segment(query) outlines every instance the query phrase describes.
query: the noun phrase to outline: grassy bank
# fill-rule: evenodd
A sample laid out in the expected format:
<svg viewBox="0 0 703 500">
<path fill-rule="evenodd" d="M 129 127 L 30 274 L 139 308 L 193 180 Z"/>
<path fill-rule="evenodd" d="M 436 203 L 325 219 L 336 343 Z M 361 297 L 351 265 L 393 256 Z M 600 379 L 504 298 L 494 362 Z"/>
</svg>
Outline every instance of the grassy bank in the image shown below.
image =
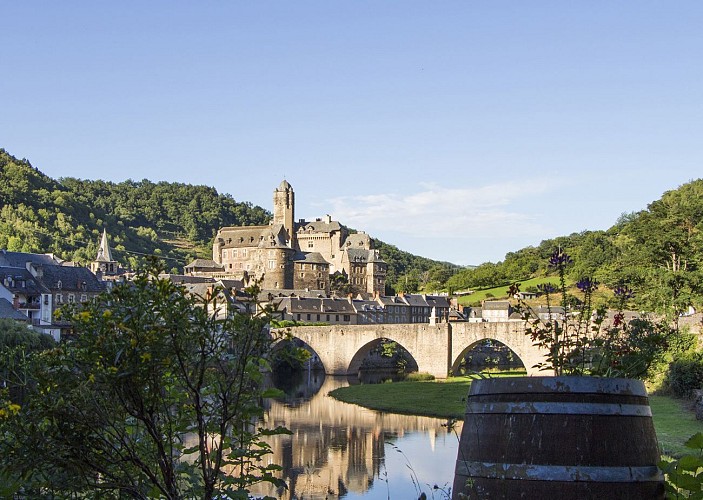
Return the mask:
<svg viewBox="0 0 703 500">
<path fill-rule="evenodd" d="M 329 393 L 335 398 L 345 402 L 356 404 L 381 411 L 449 418 L 464 419 L 465 399 L 472 379 L 468 377 L 456 377 L 445 380 L 426 382 L 402 382 L 354 386 L 338 389 Z M 703 432 L 703 422 L 696 420 L 694 415 L 686 407 L 686 402 L 663 395 L 651 395 L 650 401 L 656 433 L 661 447 L 665 454 L 677 456 L 683 453 L 685 449 L 683 443 L 692 435 L 698 432 Z"/>
</svg>

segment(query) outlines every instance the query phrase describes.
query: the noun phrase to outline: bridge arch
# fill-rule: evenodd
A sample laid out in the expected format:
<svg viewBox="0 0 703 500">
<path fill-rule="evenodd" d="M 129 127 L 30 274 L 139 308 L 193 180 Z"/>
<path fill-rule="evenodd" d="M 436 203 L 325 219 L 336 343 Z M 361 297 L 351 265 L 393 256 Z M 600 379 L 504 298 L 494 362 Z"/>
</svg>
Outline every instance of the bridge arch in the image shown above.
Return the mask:
<svg viewBox="0 0 703 500">
<path fill-rule="evenodd" d="M 312 346 L 311 346 L 302 339 L 294 336 L 289 337 L 284 337 L 275 339 L 271 347 L 269 358 L 269 361 L 275 360 L 277 352 L 285 348 L 288 344 L 292 344 L 293 346 L 305 349 L 311 354 L 312 358 L 313 368 L 321 368 L 326 371 L 324 364 L 319 355 Z"/>
<path fill-rule="evenodd" d="M 408 349 L 399 342 L 392 339 L 387 339 L 382 337 L 380 338 L 375 338 L 364 345 L 352 356 L 347 369 L 347 374 L 353 375 L 358 373 L 365 358 L 370 354 L 372 350 L 380 345 L 384 342 L 394 342 L 404 350 L 410 358 L 412 364 L 410 368 L 411 371 L 420 369 L 417 362 L 412 354 Z"/>
<path fill-rule="evenodd" d="M 452 350 L 451 371 L 454 372 L 466 352 L 484 340 L 494 340 L 506 346 L 520 359 L 529 375 L 547 375 L 547 372 L 541 372 L 533 366 L 545 361 L 546 351 L 534 346 L 532 340 L 525 332 L 523 321 L 504 322 L 458 323 L 452 324 Z"/>
<path fill-rule="evenodd" d="M 485 338 L 487 339 L 476 340 L 474 343 L 467 346 L 462 351 L 455 355 L 450 370 L 450 374 L 456 375 L 460 374 L 460 368 L 466 357 L 470 352 L 487 344 L 487 341 L 491 341 L 497 349 L 496 350 L 500 349 L 500 347 L 504 347 L 510 350 L 511 353 L 516 357 L 520 364 L 524 366 L 524 362 L 513 349 L 496 339 Z"/>
</svg>

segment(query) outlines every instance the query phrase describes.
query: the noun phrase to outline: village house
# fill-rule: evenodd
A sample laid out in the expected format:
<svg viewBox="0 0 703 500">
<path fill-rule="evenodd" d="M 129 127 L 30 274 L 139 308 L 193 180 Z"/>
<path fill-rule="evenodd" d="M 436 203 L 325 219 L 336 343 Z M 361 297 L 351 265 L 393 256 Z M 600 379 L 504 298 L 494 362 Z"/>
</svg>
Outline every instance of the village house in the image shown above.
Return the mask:
<svg viewBox="0 0 703 500">
<path fill-rule="evenodd" d="M 503 322 L 509 320 L 512 313 L 512 307 L 509 301 L 491 300 L 482 301 L 481 318 L 485 321 L 494 322 L 498 321 Z"/>
<path fill-rule="evenodd" d="M 34 329 L 51 335 L 57 340 L 72 329 L 68 322 L 56 320 L 54 312 L 64 304 L 82 303 L 91 300 L 105 289 L 105 285 L 88 268 L 77 266 L 61 260 L 50 254 L 39 254 L 2 251 L 0 253 L 0 299 L 4 299 L 12 304 L 13 309 L 25 315 Z"/>
</svg>

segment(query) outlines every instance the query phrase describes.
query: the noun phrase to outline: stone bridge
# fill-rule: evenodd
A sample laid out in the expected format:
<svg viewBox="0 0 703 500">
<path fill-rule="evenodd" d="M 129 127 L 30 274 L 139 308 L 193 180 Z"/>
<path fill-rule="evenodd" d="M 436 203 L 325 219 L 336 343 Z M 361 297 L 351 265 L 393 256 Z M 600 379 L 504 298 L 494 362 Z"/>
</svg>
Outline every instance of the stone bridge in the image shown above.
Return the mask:
<svg viewBox="0 0 703 500">
<path fill-rule="evenodd" d="M 342 375 L 357 374 L 362 361 L 370 351 L 385 339 L 395 341 L 408 351 L 417 364 L 419 372 L 428 372 L 438 378 L 445 378 L 456 371 L 465 353 L 486 339 L 496 340 L 507 346 L 520 358 L 529 375 L 546 374 L 535 370 L 534 365 L 545 360 L 546 352 L 532 345 L 532 341 L 524 332 L 524 322 L 504 322 L 417 324 L 337 325 L 296 327 L 288 329 L 292 336 L 304 342 L 319 358 L 327 374 Z"/>
</svg>

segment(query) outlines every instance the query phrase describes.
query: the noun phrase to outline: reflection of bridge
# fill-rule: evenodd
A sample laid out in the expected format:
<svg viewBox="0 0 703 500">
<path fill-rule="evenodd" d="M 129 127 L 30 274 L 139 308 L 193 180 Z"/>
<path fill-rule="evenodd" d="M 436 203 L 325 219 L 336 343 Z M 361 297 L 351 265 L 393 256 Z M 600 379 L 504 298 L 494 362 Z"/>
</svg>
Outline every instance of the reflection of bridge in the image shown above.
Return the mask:
<svg viewBox="0 0 703 500">
<path fill-rule="evenodd" d="M 532 340 L 525 334 L 523 321 L 505 322 L 416 324 L 344 325 L 290 328 L 291 334 L 304 342 L 319 358 L 327 374 L 344 375 L 357 373 L 362 361 L 370 351 L 385 339 L 395 341 L 408 351 L 417 364 L 419 372 L 427 372 L 438 378 L 443 378 L 457 369 L 465 353 L 482 341 L 489 339 L 498 341 L 510 348 L 522 361 L 529 375 L 536 374 L 534 365 L 545 360 L 546 352 L 532 345 Z"/>
</svg>

